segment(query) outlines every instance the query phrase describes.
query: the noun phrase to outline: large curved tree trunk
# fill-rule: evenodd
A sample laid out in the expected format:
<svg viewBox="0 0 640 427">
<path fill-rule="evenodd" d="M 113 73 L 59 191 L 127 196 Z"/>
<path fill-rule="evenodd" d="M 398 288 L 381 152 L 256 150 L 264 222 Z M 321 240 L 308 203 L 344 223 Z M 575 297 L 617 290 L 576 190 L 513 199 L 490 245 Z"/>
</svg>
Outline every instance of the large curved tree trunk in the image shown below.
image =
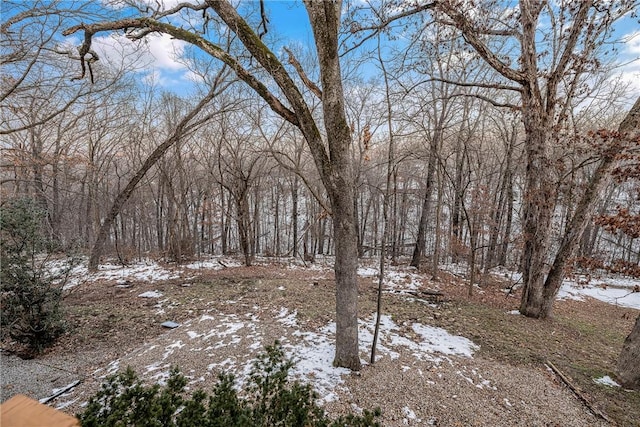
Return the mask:
<svg viewBox="0 0 640 427">
<path fill-rule="evenodd" d="M 631 332 L 626 339 L 621 353 L 618 360 L 617 371 L 619 381 L 624 388 L 640 390 L 640 315 L 639 315 Z"/>
<path fill-rule="evenodd" d="M 167 151 L 172 146 L 188 131 L 197 125 L 207 120 L 208 118 L 203 119 L 194 124 L 189 125 L 190 121 L 216 96 L 218 92 L 214 86 L 208 94 L 188 113 L 183 118 L 174 130 L 174 132 L 147 157 L 140 168 L 127 184 L 125 188 L 117 195 L 107 215 L 101 224 L 97 237 L 92 249 L 89 261 L 88 267 L 90 271 L 95 271 L 97 268 L 104 249 L 104 245 L 112 225 L 115 219 L 124 205 L 130 197 L 139 183 L 149 170 Z"/>
</svg>

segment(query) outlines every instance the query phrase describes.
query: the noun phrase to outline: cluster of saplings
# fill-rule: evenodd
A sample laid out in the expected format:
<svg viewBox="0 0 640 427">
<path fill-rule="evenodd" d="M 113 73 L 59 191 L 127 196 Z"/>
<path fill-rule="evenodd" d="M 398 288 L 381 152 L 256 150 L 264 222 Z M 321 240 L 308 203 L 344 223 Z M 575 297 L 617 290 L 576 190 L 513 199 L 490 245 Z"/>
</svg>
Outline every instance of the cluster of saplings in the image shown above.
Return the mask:
<svg viewBox="0 0 640 427">
<path fill-rule="evenodd" d="M 65 268 L 53 273 L 46 268 L 51 256 L 59 252 L 59 248 L 46 228 L 46 211 L 34 199 L 16 199 L 5 202 L 0 208 L 0 307 L 1 335 L 3 339 L 10 338 L 24 346 L 21 350 L 22 356 L 33 356 L 52 344 L 65 331 L 65 324 L 60 305 L 62 300 L 62 285 L 74 262 L 67 262 Z"/>
<path fill-rule="evenodd" d="M 234 376 L 230 374 L 220 374 L 211 394 L 198 389 L 189 395 L 185 390 L 188 380 L 173 367 L 165 386 L 144 384 L 131 369 L 109 377 L 98 393 L 91 398 L 84 412 L 78 416 L 82 426 L 191 427 L 270 427 L 274 426 L 293 427 L 327 427 L 350 426 L 355 427 L 380 426 L 375 420 L 380 414 L 379 408 L 372 412 L 366 410 L 360 415 L 348 414 L 332 420 L 316 402 L 318 397 L 309 384 L 289 380 L 288 374 L 294 363 L 285 356 L 281 345 L 277 342 L 257 358 L 248 379 L 248 383 L 240 394 L 236 389 Z"/>
</svg>

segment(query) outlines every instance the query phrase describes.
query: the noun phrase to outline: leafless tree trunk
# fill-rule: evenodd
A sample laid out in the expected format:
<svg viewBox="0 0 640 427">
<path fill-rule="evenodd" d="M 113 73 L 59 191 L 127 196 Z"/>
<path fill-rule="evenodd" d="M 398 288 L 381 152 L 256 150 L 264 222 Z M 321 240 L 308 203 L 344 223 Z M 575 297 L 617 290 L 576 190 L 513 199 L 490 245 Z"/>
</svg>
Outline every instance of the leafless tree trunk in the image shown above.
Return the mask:
<svg viewBox="0 0 640 427">
<path fill-rule="evenodd" d="M 163 156 L 166 151 L 189 131 L 210 119 L 208 116 L 200 119 L 192 123 L 191 122 L 218 93 L 217 89 L 215 86 L 194 108 L 187 113 L 173 131 L 171 135 L 150 154 L 140 168 L 114 200 L 108 213 L 101 225 L 92 250 L 88 265 L 90 270 L 96 270 L 98 266 L 105 242 L 107 238 L 112 225 L 125 203 L 131 196 L 136 187 L 151 167 Z"/>
<path fill-rule="evenodd" d="M 625 341 L 617 363 L 617 374 L 622 386 L 626 388 L 640 390 L 640 314 L 636 319 L 634 326 L 631 332 L 628 336 Z"/>
<path fill-rule="evenodd" d="M 301 130 L 310 149 L 331 203 L 336 259 L 335 264 L 336 286 L 336 346 L 335 365 L 356 370 L 360 368 L 358 345 L 357 301 L 358 293 L 356 277 L 357 257 L 357 232 L 355 225 L 353 176 L 350 154 L 351 136 L 345 113 L 340 60 L 338 53 L 338 34 L 342 10 L 342 1 L 305 1 L 315 41 L 320 73 L 323 122 L 326 133 L 326 146 L 315 120 L 299 89 L 275 54 L 270 50 L 228 1 L 207 0 L 200 8 L 211 8 L 238 37 L 240 42 L 277 84 L 290 106 L 286 106 L 254 75 L 247 71 L 237 59 L 206 38 L 207 34 L 198 33 L 147 16 L 133 17 L 111 22 L 77 25 L 65 31 L 64 36 L 80 31 L 84 32 L 84 43 L 80 49 L 81 65 L 85 69 L 87 56 L 90 52 L 92 36 L 99 32 L 121 30 L 137 33 L 143 28 L 143 36 L 151 32 L 163 32 L 193 45 L 230 66 L 241 80 L 251 87 L 276 113 Z M 109 217 L 115 216 L 116 209 L 109 213 Z M 182 8 L 176 8 L 173 13 L 178 13 Z M 118 202 L 126 198 L 126 193 Z"/>
<path fill-rule="evenodd" d="M 592 217 L 593 210 L 604 188 L 610 180 L 612 171 L 615 166 L 619 155 L 624 149 L 627 144 L 608 141 L 609 147 L 606 147 L 601 159 L 582 196 L 567 226 L 560 246 L 544 284 L 542 311 L 541 317 L 545 318 L 551 315 L 553 304 L 564 278 L 569 260 L 573 256 L 588 223 Z M 640 96 L 618 128 L 619 135 L 615 137 L 630 140 L 637 139 L 640 134 Z"/>
</svg>

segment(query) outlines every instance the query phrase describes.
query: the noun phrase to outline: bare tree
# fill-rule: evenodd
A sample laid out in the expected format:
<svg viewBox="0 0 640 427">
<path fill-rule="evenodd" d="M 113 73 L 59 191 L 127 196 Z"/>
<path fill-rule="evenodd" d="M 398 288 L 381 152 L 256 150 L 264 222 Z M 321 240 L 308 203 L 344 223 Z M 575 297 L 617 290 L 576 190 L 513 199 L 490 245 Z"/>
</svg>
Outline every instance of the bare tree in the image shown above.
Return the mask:
<svg viewBox="0 0 640 427">
<path fill-rule="evenodd" d="M 524 129 L 527 168 L 524 201 L 524 251 L 522 264 L 524 287 L 520 311 L 529 317 L 544 318 L 549 316 L 555 293 L 545 285 L 545 277 L 549 271 L 548 262 L 552 214 L 554 210 L 554 187 L 549 170 L 552 164 L 551 147 L 566 119 L 571 100 L 584 82 L 584 75 L 597 71 L 600 46 L 611 38 L 612 23 L 639 5 L 636 1 L 622 1 L 615 4 L 601 5 L 596 0 L 588 0 L 562 3 L 556 7 L 546 2 L 530 0 L 518 2 L 520 7 L 506 10 L 489 1 L 467 6 L 474 8 L 473 13 L 463 8 L 458 1 L 445 0 L 436 2 L 435 9 L 460 31 L 465 40 L 508 84 L 476 82 L 471 85 L 507 90 L 519 94 Z M 498 37 L 513 41 L 502 45 L 518 54 L 496 52 L 490 42 Z M 538 34 L 538 28 L 543 16 L 550 21 L 552 27 L 541 39 Z"/>
<path fill-rule="evenodd" d="M 89 262 L 89 268 L 93 270 L 97 269 L 102 252 L 104 244 L 112 225 L 126 201 L 130 198 L 138 184 L 146 174 L 151 167 L 160 159 L 169 148 L 191 131 L 211 119 L 218 111 L 207 114 L 205 108 L 213 98 L 217 95 L 220 88 L 215 86 L 210 89 L 208 94 L 189 111 L 187 112 L 165 140 L 153 150 L 122 191 L 117 195 L 100 227 L 97 237 L 92 250 Z M 206 114 L 201 114 L 204 109 Z"/>
<path fill-rule="evenodd" d="M 151 10 L 146 16 L 131 17 L 113 21 L 80 24 L 65 30 L 63 34 L 70 35 L 80 31 L 84 32 L 84 43 L 79 50 L 83 72 L 90 55 L 92 37 L 96 34 L 107 31 L 125 30 L 131 38 L 139 39 L 151 33 L 165 33 L 199 48 L 213 57 L 222 61 L 235 71 L 239 78 L 251 87 L 275 112 L 300 129 L 308 144 L 331 202 L 334 230 L 336 257 L 335 265 L 336 281 L 336 348 L 335 365 L 357 370 L 361 367 L 358 351 L 357 298 L 358 293 L 356 277 L 357 257 L 357 239 L 355 225 L 354 198 L 350 152 L 351 136 L 344 109 L 344 101 L 338 44 L 338 37 L 342 8 L 342 1 L 309 1 L 305 2 L 315 41 L 320 73 L 321 98 L 323 107 L 323 123 L 326 134 L 326 143 L 306 101 L 284 65 L 229 2 L 210 0 L 200 4 L 182 3 L 167 11 Z M 240 59 L 229 54 L 201 32 L 178 26 L 166 17 L 192 10 L 207 11 L 212 10 L 238 38 L 246 50 L 262 67 L 262 71 L 270 76 L 283 94 L 289 107 L 271 91 L 256 74 L 251 73 L 242 63 Z"/>
</svg>

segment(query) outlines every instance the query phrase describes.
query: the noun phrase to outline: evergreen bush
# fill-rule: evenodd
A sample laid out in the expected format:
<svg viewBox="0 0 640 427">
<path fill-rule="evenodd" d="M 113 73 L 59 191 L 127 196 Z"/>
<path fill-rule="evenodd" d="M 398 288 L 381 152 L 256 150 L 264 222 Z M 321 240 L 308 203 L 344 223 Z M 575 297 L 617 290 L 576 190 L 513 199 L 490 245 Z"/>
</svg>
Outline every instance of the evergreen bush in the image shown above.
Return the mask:
<svg viewBox="0 0 640 427">
<path fill-rule="evenodd" d="M 6 202 L 0 209 L 0 318 L 3 339 L 8 335 L 16 341 L 27 346 L 26 355 L 31 356 L 51 345 L 64 331 L 65 325 L 60 305 L 62 297 L 62 284 L 53 285 L 56 275 L 48 274 L 45 268 L 46 257 L 53 252 L 54 246 L 43 228 L 46 212 L 30 199 L 17 199 Z"/>
<path fill-rule="evenodd" d="M 318 397 L 309 384 L 288 381 L 288 373 L 293 364 L 286 358 L 281 345 L 277 342 L 258 357 L 249 376 L 249 383 L 244 392 L 239 394 L 235 386 L 235 380 L 233 374 L 220 374 L 211 394 L 198 389 L 189 396 L 185 392 L 186 380 L 177 368 L 172 368 L 166 386 L 162 387 L 157 384 L 149 386 L 144 385 L 129 366 L 124 372 L 108 377 L 101 390 L 91 398 L 85 411 L 77 416 L 83 427 L 101 426 L 172 427 L 271 427 L 275 426 L 290 427 L 329 427 L 350 426 L 355 427 L 380 426 L 374 419 L 380 415 L 379 409 L 373 412 L 365 410 L 361 416 L 352 414 L 331 420 L 316 402 Z"/>
</svg>

